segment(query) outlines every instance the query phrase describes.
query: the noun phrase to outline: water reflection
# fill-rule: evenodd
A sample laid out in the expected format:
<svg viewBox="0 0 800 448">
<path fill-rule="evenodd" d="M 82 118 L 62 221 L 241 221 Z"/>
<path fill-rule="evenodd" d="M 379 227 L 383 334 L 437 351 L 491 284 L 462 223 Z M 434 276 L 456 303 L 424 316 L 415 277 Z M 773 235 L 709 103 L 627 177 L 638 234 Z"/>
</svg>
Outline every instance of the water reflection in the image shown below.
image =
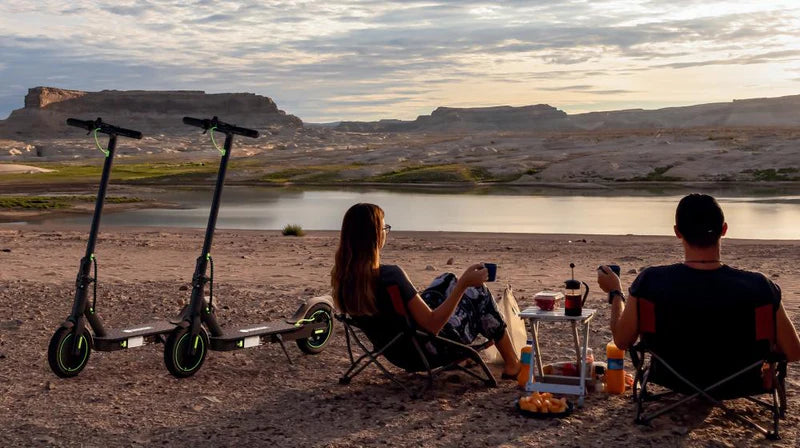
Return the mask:
<svg viewBox="0 0 800 448">
<path fill-rule="evenodd" d="M 617 195 L 596 191 L 553 194 L 523 194 L 506 191 L 501 194 L 440 192 L 360 190 L 317 190 L 311 191 L 250 187 L 226 187 L 217 227 L 235 229 L 279 229 L 292 222 L 311 230 L 339 230 L 344 211 L 356 202 L 370 202 L 378 204 L 386 211 L 386 220 L 397 230 L 456 231 L 534 233 L 671 235 L 675 208 L 683 194 L 650 196 L 641 194 Z M 730 228 L 728 236 L 734 238 L 780 239 L 800 239 L 800 196 L 756 196 L 719 197 Z M 104 216 L 102 225 L 205 227 L 212 191 L 204 189 L 175 190 L 165 193 L 161 199 L 182 205 L 182 209 L 153 209 L 128 211 Z M 88 223 L 89 217 L 57 219 L 53 222 Z"/>
</svg>

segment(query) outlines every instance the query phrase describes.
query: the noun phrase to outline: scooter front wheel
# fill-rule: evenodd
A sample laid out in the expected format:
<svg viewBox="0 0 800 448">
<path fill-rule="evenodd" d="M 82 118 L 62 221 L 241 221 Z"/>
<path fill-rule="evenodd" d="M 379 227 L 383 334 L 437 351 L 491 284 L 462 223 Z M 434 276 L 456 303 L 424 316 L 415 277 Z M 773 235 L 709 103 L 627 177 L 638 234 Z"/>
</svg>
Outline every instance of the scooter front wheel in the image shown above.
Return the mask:
<svg viewBox="0 0 800 448">
<path fill-rule="evenodd" d="M 208 351 L 209 343 L 209 339 L 206 331 L 202 327 L 198 336 L 192 337 L 189 328 L 176 328 L 169 336 L 166 341 L 164 351 L 164 359 L 166 367 L 172 375 L 178 378 L 184 378 L 194 375 L 202 366 Z"/>
<path fill-rule="evenodd" d="M 71 328 L 60 327 L 53 335 L 50 341 L 48 349 L 48 362 L 50 367 L 55 374 L 62 378 L 67 378 L 77 376 L 84 368 L 87 365 L 91 352 L 93 340 L 88 330 L 84 329 L 82 333 L 76 340 L 73 332 Z"/>
<path fill-rule="evenodd" d="M 297 339 L 296 343 L 299 349 L 305 353 L 310 354 L 316 354 L 320 353 L 328 342 L 333 331 L 333 313 L 331 307 L 323 303 L 317 303 L 307 311 L 303 319 L 313 321 L 313 323 L 325 323 L 324 327 L 315 330 L 313 334 L 307 338 L 301 339 Z"/>
</svg>

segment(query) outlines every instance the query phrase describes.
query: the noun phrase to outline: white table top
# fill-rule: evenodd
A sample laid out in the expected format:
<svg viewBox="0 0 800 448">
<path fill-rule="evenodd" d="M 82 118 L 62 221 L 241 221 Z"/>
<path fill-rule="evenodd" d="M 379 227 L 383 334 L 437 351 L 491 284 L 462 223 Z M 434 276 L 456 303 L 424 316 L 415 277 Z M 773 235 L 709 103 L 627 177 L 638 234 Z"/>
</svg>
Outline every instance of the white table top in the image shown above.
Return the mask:
<svg viewBox="0 0 800 448">
<path fill-rule="evenodd" d="M 583 308 L 581 316 L 568 316 L 564 314 L 564 308 L 556 308 L 551 311 L 544 311 L 535 306 L 524 309 L 519 313 L 519 317 L 526 319 L 532 319 L 546 321 L 587 321 L 594 317 L 596 310 Z"/>
</svg>

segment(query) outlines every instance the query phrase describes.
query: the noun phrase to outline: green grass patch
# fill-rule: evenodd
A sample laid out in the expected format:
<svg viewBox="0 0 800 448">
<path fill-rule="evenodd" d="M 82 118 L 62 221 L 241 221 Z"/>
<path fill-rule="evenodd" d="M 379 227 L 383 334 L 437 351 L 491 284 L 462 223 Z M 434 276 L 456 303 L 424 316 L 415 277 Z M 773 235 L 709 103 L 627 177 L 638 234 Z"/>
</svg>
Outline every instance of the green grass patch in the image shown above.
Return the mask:
<svg viewBox="0 0 800 448">
<path fill-rule="evenodd" d="M 800 169 L 793 167 L 788 167 L 786 168 L 775 169 L 773 168 L 760 170 L 754 169 L 749 169 L 742 172 L 751 174 L 754 180 L 759 181 L 795 181 L 800 180 Z"/>
<path fill-rule="evenodd" d="M 343 172 L 365 166 L 363 163 L 352 163 L 354 164 L 334 165 L 317 165 L 288 168 L 265 174 L 257 180 L 268 183 L 285 183 L 290 182 L 305 183 L 335 183 L 344 180 L 341 175 Z"/>
<path fill-rule="evenodd" d="M 678 181 L 683 180 L 679 177 L 673 176 L 668 176 L 664 174 L 675 166 L 673 165 L 667 165 L 665 166 L 655 168 L 649 173 L 645 176 L 638 176 L 631 179 L 633 181 L 656 181 L 667 182 Z"/>
<path fill-rule="evenodd" d="M 94 202 L 97 196 L 89 195 L 74 195 L 72 196 L 0 196 L 0 208 L 5 209 L 40 210 L 47 210 L 68 208 L 77 202 Z M 121 196 L 123 197 L 107 197 L 105 203 L 133 203 L 143 201 L 139 198 Z"/>
<path fill-rule="evenodd" d="M 407 167 L 374 176 L 366 180 L 371 182 L 394 183 L 470 183 L 492 181 L 496 180 L 486 169 L 478 167 L 470 167 L 458 164 L 450 164 L 446 165 L 435 165 Z"/>
<path fill-rule="evenodd" d="M 282 230 L 282 236 L 296 236 L 301 237 L 305 235 L 305 232 L 300 225 L 296 224 L 287 224 Z"/>
<path fill-rule="evenodd" d="M 196 162 L 188 163 L 135 163 L 129 164 L 119 163 L 112 166 L 111 180 L 119 182 L 134 182 L 148 180 L 167 180 L 173 178 L 184 179 L 203 176 L 215 173 L 218 165 L 212 163 Z M 4 181 L 17 181 L 41 183 L 57 183 L 88 182 L 100 179 L 102 172 L 102 165 L 78 165 L 55 163 L 39 163 L 34 165 L 38 167 L 54 170 L 50 173 L 13 174 L 0 177 Z"/>
</svg>

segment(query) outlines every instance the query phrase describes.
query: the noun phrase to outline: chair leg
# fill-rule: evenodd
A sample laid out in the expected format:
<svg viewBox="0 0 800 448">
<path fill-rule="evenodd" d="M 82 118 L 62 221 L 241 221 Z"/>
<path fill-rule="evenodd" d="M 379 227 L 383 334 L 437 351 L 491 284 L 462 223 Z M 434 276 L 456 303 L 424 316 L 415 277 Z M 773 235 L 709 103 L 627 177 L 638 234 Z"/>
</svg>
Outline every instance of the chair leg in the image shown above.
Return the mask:
<svg viewBox="0 0 800 448">
<path fill-rule="evenodd" d="M 635 397 L 637 408 L 635 423 L 644 425 L 650 422 L 643 418 L 644 412 L 644 402 L 647 396 L 647 390 L 646 390 L 648 382 L 648 371 L 643 369 L 641 376 L 637 373 L 640 389 L 637 397 Z M 636 379 L 634 383 L 634 388 L 636 388 Z"/>
<path fill-rule="evenodd" d="M 779 402 L 779 410 L 780 418 L 785 418 L 787 409 L 786 388 L 785 382 L 785 378 L 779 378 L 777 384 L 777 390 Z"/>
</svg>

